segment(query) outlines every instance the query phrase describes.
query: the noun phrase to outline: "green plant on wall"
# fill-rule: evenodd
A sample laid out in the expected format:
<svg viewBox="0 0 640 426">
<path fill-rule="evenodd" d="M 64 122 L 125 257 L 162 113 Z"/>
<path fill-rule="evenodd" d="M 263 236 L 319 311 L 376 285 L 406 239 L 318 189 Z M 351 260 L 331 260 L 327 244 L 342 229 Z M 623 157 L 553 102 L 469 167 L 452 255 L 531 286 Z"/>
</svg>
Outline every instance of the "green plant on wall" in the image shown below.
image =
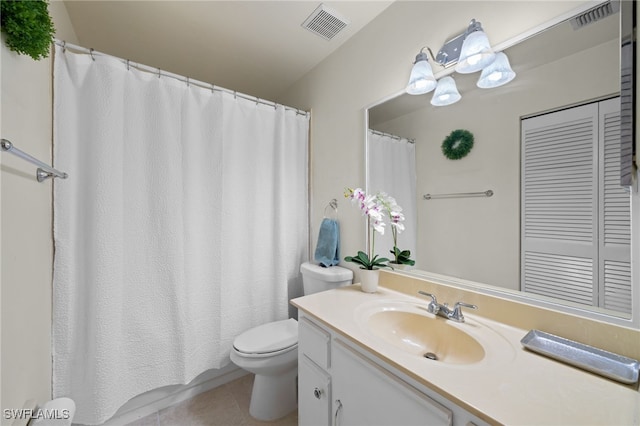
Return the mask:
<svg viewBox="0 0 640 426">
<path fill-rule="evenodd" d="M 48 2 L 44 0 L 0 0 L 0 23 L 1 29 L 5 36 L 6 45 L 12 50 L 22 54 L 28 55 L 37 60 L 48 57 L 55 30 L 54 26 L 48 11 Z"/>
</svg>

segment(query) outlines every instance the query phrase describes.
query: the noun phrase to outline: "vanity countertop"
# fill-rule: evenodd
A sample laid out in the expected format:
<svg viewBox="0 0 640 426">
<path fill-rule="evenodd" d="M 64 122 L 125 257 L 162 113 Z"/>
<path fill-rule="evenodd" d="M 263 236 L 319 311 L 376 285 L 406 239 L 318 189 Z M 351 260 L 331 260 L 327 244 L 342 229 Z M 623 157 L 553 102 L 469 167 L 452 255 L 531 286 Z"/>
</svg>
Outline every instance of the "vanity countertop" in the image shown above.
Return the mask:
<svg viewBox="0 0 640 426">
<path fill-rule="evenodd" d="M 384 344 L 359 324 L 355 317 L 362 305 L 391 300 L 417 302 L 427 305 L 428 301 L 382 287 L 372 294 L 362 292 L 358 284 L 294 299 L 290 301 L 293 305 L 354 343 L 368 350 L 404 373 L 489 423 L 509 425 L 640 425 L 640 393 L 636 386 L 624 385 L 564 364 L 524 349 L 519 341 L 530 331 L 500 323 L 466 311 L 467 322 L 457 326 L 463 328 L 481 324 L 502 336 L 503 343 L 494 349 L 502 351 L 499 362 L 494 362 L 453 366 L 440 364 L 404 352 Z M 487 348 L 488 359 L 491 355 L 491 347 Z"/>
</svg>

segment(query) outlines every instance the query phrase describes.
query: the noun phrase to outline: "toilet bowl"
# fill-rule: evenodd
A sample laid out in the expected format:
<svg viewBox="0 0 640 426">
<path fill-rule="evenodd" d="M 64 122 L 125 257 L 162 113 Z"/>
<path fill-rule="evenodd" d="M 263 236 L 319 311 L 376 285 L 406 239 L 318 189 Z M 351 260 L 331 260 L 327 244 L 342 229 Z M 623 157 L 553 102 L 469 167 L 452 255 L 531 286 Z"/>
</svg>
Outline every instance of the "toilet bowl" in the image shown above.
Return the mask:
<svg viewBox="0 0 640 426">
<path fill-rule="evenodd" d="M 265 421 L 275 420 L 288 414 L 297 408 L 297 388 L 296 384 L 298 352 L 298 322 L 293 318 L 260 325 L 244 332 L 235 339 L 231 353 L 231 359 L 237 366 L 255 374 L 249 412 L 253 418 Z M 301 267 L 305 295 L 351 284 L 353 274 L 351 270 L 337 266 L 326 268 L 304 262 Z"/>
<path fill-rule="evenodd" d="M 277 419 L 295 410 L 297 405 L 296 384 L 297 368 L 298 324 L 295 318 L 268 323 L 251 329 L 236 338 L 231 353 L 231 359 L 237 366 L 255 374 L 249 411 L 254 418 L 267 421 Z"/>
</svg>

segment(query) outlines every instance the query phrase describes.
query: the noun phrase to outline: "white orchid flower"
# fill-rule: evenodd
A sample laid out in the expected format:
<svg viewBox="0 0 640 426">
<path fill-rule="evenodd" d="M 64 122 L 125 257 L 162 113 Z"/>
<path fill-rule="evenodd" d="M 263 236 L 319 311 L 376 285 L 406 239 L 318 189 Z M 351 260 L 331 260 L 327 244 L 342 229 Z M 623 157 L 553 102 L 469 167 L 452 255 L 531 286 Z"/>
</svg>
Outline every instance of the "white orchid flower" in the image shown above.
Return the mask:
<svg viewBox="0 0 640 426">
<path fill-rule="evenodd" d="M 360 264 L 363 269 L 376 269 L 382 267 L 386 267 L 389 259 L 376 255 L 374 249 L 375 234 L 384 235 L 386 225 L 385 218 L 388 218 L 394 242 L 394 249 L 392 253 L 400 251 L 397 248 L 397 234 L 405 229 L 403 222 L 405 218 L 400 207 L 395 199 L 384 192 L 380 192 L 374 195 L 368 195 L 360 188 L 352 189 L 346 187 L 344 197 L 351 199 L 352 203 L 359 207 L 363 215 L 367 217 L 368 230 L 369 234 L 367 253 L 362 252 L 358 252 L 358 256 L 347 256 L 345 260 Z M 396 258 L 399 254 L 395 254 Z"/>
</svg>

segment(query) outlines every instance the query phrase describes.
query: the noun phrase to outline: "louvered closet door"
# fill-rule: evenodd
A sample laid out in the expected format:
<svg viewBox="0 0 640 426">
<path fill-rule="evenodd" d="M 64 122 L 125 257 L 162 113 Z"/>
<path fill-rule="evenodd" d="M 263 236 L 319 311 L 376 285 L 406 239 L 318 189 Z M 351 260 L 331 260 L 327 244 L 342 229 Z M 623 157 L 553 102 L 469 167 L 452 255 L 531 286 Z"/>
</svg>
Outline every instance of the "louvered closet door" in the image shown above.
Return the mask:
<svg viewBox="0 0 640 426">
<path fill-rule="evenodd" d="M 630 193 L 620 186 L 620 174 L 621 170 L 620 153 L 620 107 L 619 98 L 608 100 L 599 103 L 600 142 L 599 153 L 602 160 L 599 167 L 600 179 L 600 196 L 599 241 L 599 306 L 620 312 L 631 313 L 631 274 L 630 251 Z"/>
<path fill-rule="evenodd" d="M 598 150 L 598 106 L 593 104 L 583 106 L 522 120 L 522 152 L 521 285 L 525 291 L 592 306 L 598 304 L 598 294 L 593 288 L 598 276 L 597 212 L 598 206 L 597 160 Z"/>
<path fill-rule="evenodd" d="M 630 222 L 630 195 L 620 185 L 620 109 L 619 98 L 608 100 L 522 120 L 522 171 L 521 282 L 523 291 L 545 295 L 590 306 L 597 306 L 630 314 L 631 305 Z"/>
</svg>

